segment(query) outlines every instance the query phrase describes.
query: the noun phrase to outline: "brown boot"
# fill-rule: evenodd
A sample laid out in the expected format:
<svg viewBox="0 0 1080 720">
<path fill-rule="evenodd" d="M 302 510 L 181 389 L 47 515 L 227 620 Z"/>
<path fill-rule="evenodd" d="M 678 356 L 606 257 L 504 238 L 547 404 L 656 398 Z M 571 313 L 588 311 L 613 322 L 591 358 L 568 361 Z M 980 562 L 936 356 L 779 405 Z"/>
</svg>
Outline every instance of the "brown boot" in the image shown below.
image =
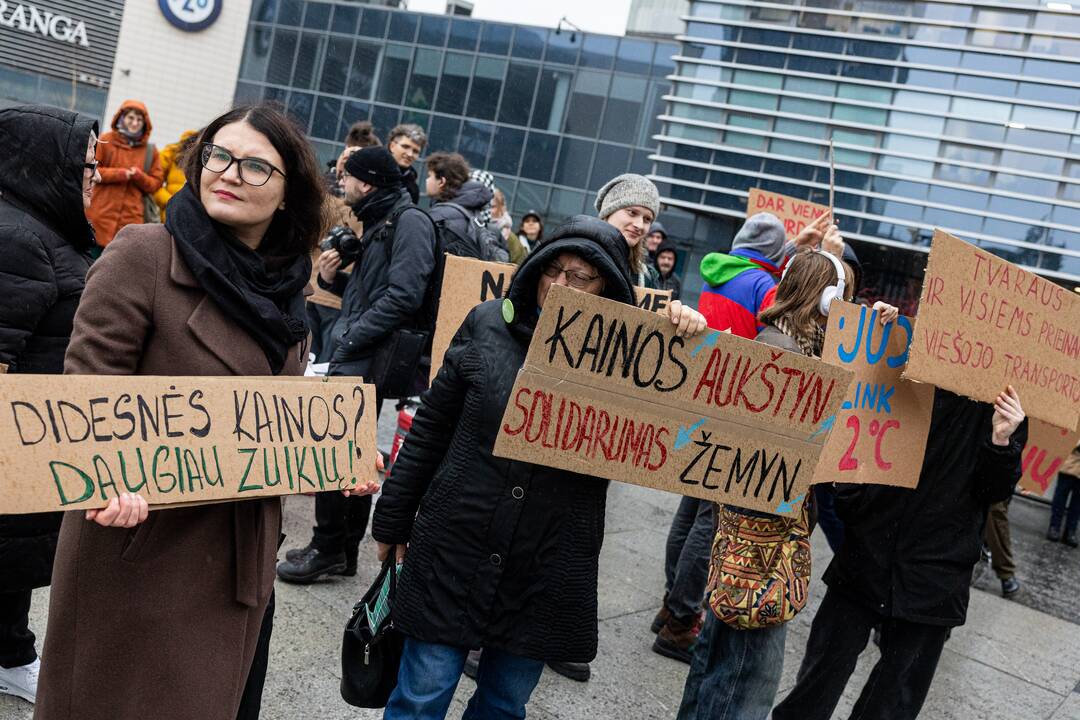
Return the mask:
<svg viewBox="0 0 1080 720">
<path fill-rule="evenodd" d="M 660 632 L 661 630 L 672 616 L 665 604 L 657 613 L 652 622 L 651 627 L 651 632 L 655 634 Z"/>
<path fill-rule="evenodd" d="M 691 661 L 693 649 L 697 639 L 698 633 L 696 626 L 697 617 L 679 618 L 671 615 L 657 635 L 652 648 L 658 654 L 689 664 Z"/>
</svg>

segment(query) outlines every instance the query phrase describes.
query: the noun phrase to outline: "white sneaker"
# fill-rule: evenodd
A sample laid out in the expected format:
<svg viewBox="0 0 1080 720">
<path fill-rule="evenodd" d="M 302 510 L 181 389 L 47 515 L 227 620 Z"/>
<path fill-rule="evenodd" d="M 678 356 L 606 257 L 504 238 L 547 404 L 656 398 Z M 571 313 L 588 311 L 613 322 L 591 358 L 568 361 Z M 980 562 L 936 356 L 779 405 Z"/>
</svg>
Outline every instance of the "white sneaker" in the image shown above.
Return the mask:
<svg viewBox="0 0 1080 720">
<path fill-rule="evenodd" d="M 0 693 L 17 696 L 31 703 L 35 703 L 40 665 L 40 657 L 30 664 L 8 669 L 0 667 Z"/>
</svg>

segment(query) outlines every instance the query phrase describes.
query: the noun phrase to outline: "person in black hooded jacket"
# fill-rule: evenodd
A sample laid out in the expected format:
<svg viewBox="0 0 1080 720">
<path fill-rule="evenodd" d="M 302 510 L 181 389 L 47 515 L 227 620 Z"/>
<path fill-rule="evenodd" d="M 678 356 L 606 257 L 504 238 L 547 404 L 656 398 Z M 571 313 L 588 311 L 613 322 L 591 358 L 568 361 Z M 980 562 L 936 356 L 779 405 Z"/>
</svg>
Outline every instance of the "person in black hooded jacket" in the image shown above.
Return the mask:
<svg viewBox="0 0 1080 720">
<path fill-rule="evenodd" d="M 625 242 L 617 229 L 598 219 L 580 215 L 568 221 L 526 259 L 513 278 L 507 298 L 485 302 L 472 310 L 449 346 L 441 370 L 426 393 L 375 510 L 371 529 L 382 560 L 394 553 L 404 560 L 392 613 L 395 627 L 407 637 L 397 685 L 384 714 L 386 719 L 443 717 L 450 703 L 470 649 L 483 646 L 477 689 L 467 712 L 486 717 L 496 707 L 500 717 L 524 717 L 525 706 L 547 660 L 590 661 L 597 651 L 597 578 L 608 481 L 557 469 L 495 457 L 492 453 L 503 415 L 550 286 L 559 283 L 630 305 L 634 303 Z"/>
<path fill-rule="evenodd" d="M 20 106 L 0 110 L 0 295 L 0 360 L 10 373 L 62 373 L 65 352 L 71 336 L 73 320 L 91 261 L 88 252 L 94 245 L 94 235 L 85 215 L 93 185 L 100 179 L 95 160 L 98 124 L 87 116 L 45 106 Z M 28 621 L 32 588 L 49 585 L 62 512 L 0 516 L 0 573 L 4 583 L 0 595 L 0 691 L 35 701 L 38 660 Z"/>
<path fill-rule="evenodd" d="M 918 485 L 915 489 L 873 485 L 836 485 L 836 509 L 844 523 L 844 540 L 823 577 L 828 589 L 813 623 L 795 688 L 773 711 L 773 720 L 826 720 L 830 718 L 874 626 L 881 625 L 881 655 L 860 695 L 851 716 L 873 720 L 904 720 L 917 718 L 930 686 L 950 628 L 965 624 L 973 568 L 979 559 L 987 506 L 1010 497 L 1021 475 L 1021 452 L 1027 440 L 1027 422 L 1016 392 L 1010 385 L 991 406 L 936 388 L 926 450 Z"/>
</svg>

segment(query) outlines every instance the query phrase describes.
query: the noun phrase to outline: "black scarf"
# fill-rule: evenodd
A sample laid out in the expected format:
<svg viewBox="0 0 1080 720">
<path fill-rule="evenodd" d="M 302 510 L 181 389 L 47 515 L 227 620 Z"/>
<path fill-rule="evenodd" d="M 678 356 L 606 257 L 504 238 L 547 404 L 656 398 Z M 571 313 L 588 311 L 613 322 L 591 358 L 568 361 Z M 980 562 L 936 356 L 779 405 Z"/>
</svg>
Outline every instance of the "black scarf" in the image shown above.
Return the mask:
<svg viewBox="0 0 1080 720">
<path fill-rule="evenodd" d="M 387 216 L 402 197 L 401 186 L 389 186 L 391 187 L 378 188 L 362 198 L 352 206 L 353 213 L 366 229 L 370 228 Z"/>
<path fill-rule="evenodd" d="M 185 186 L 170 200 L 165 226 L 172 236 L 184 260 L 202 288 L 226 315 L 256 340 L 264 352 L 274 375 L 280 374 L 291 346 L 306 339 L 308 332 L 303 290 L 311 278 L 312 266 L 310 255 L 305 253 L 294 257 L 268 257 L 250 249 L 234 238 L 225 227 L 211 220 L 190 186 Z"/>
</svg>

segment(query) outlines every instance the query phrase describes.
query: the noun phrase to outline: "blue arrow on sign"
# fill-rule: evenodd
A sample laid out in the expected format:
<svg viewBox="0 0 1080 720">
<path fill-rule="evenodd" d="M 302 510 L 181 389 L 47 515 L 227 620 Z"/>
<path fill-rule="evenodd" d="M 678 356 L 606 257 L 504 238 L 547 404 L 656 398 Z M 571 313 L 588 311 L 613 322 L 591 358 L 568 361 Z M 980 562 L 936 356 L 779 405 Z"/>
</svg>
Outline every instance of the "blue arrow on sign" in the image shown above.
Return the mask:
<svg viewBox="0 0 1080 720">
<path fill-rule="evenodd" d="M 833 426 L 837 417 L 834 414 L 823 420 L 817 430 L 811 434 L 810 439 L 817 437 L 817 436 L 830 430 Z"/>
<path fill-rule="evenodd" d="M 692 424 L 689 428 L 681 427 L 679 429 L 674 444 L 674 449 L 679 449 L 692 441 L 691 434 L 700 427 L 707 421 L 703 418 Z"/>
<path fill-rule="evenodd" d="M 706 336 L 698 346 L 690 352 L 691 357 L 696 357 L 704 348 L 708 346 L 710 347 L 715 345 L 720 333 L 719 331 L 714 331 Z"/>
<path fill-rule="evenodd" d="M 792 512 L 797 504 L 803 499 L 804 495 L 801 494 L 793 500 L 789 502 L 785 501 L 780 502 L 776 509 L 777 514 Z"/>
</svg>

